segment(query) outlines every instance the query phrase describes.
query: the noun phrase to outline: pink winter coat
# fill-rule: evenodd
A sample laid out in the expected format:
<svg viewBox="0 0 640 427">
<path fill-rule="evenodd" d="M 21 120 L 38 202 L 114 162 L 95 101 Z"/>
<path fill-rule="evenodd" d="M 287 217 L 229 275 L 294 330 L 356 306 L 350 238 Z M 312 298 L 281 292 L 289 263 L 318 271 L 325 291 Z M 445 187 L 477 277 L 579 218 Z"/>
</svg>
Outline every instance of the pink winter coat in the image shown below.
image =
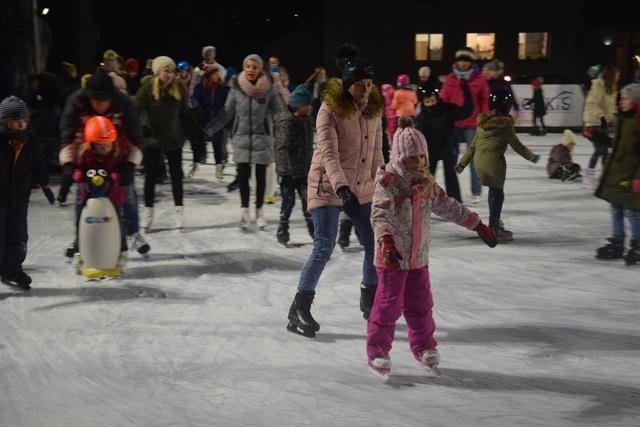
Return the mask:
<svg viewBox="0 0 640 427">
<path fill-rule="evenodd" d="M 361 204 L 370 203 L 373 197 L 373 181 L 376 169 L 384 163 L 382 153 L 382 129 L 381 116 L 384 106 L 380 93 L 374 88 L 370 96 L 368 104 L 364 111 L 354 110 L 352 103 L 342 96 L 342 86 L 339 79 L 331 79 L 327 83 L 324 100 L 319 110 L 316 121 L 318 138 L 314 152 L 308 177 L 308 210 L 326 206 L 342 206 L 342 199 L 334 192 L 343 185 L 349 186 Z"/>
<path fill-rule="evenodd" d="M 459 128 L 476 128 L 477 116 L 481 113 L 487 113 L 489 110 L 488 104 L 489 92 L 488 81 L 477 72 L 473 72 L 467 82 L 472 96 L 474 109 L 471 115 L 464 119 L 455 122 L 455 126 Z M 448 75 L 443 83 L 440 95 L 440 99 L 445 102 L 460 106 L 464 105 L 464 93 L 461 86 L 461 81 L 453 72 Z"/>
<path fill-rule="evenodd" d="M 383 235 L 391 235 L 398 250 L 404 259 L 399 261 L 401 270 L 417 269 L 428 265 L 428 261 L 430 238 L 430 218 L 432 212 L 448 220 L 471 230 L 475 228 L 480 221 L 479 216 L 450 197 L 446 193 L 439 185 L 434 183 L 435 187 L 434 196 L 425 194 L 420 185 L 409 181 L 403 170 L 392 162 L 379 168 L 376 175 L 371 219 L 376 243 Z M 381 244 L 375 244 L 374 266 L 385 267 L 384 254 L 380 252 Z"/>
</svg>

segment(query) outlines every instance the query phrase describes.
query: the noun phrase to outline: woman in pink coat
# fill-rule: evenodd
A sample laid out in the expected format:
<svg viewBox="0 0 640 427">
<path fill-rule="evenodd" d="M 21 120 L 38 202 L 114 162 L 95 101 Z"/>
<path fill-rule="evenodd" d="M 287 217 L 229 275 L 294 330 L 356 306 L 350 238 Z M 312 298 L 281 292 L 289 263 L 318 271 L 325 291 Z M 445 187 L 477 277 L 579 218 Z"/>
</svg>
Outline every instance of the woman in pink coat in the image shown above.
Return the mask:
<svg viewBox="0 0 640 427">
<path fill-rule="evenodd" d="M 374 245 L 370 216 L 373 193 L 373 179 L 377 168 L 383 164 L 382 148 L 382 125 L 381 118 L 384 106 L 381 95 L 373 83 L 374 73 L 371 63 L 360 55 L 355 47 L 348 45 L 340 48 L 338 54 L 342 80 L 332 79 L 327 82 L 324 100 L 319 110 L 316 123 L 318 138 L 308 177 L 308 208 L 312 216 L 314 227 L 314 244 L 313 249 L 302 271 L 294 300 L 290 308 L 288 330 L 312 338 L 319 329 L 319 325 L 311 315 L 310 310 L 319 278 L 334 249 L 338 230 L 339 214 L 342 209 L 348 215 L 359 234 L 365 249 L 361 287 L 360 307 L 364 317 L 368 317 L 375 293 L 378 279 L 373 265 Z"/>
<path fill-rule="evenodd" d="M 490 248 L 496 245 L 495 233 L 482 223 L 478 215 L 447 195 L 429 172 L 427 143 L 422 133 L 414 128 L 411 118 L 401 116 L 392 146 L 392 158 L 390 163 L 377 170 L 371 218 L 376 239 L 375 262 L 379 283 L 371 314 L 368 320 L 366 348 L 369 366 L 377 374 L 388 375 L 391 365 L 389 356 L 395 331 L 395 323 L 402 313 L 407 323 L 409 344 L 416 360 L 429 368 L 436 366 L 440 359 L 434 338 L 435 326 L 432 314 L 433 305 L 428 267 L 431 212 L 476 232 Z"/>
</svg>

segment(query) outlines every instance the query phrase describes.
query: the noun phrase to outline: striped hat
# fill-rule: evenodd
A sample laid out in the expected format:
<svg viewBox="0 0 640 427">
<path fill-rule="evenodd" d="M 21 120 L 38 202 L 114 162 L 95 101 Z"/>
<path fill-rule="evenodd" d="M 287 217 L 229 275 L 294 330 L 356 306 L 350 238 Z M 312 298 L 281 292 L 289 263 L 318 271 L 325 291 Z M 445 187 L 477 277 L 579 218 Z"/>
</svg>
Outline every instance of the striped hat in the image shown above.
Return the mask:
<svg viewBox="0 0 640 427">
<path fill-rule="evenodd" d="M 24 101 L 19 98 L 15 96 L 10 96 L 0 101 L 0 121 L 5 122 L 3 121 L 16 120 L 29 119 L 29 111 L 27 105 Z"/>
</svg>

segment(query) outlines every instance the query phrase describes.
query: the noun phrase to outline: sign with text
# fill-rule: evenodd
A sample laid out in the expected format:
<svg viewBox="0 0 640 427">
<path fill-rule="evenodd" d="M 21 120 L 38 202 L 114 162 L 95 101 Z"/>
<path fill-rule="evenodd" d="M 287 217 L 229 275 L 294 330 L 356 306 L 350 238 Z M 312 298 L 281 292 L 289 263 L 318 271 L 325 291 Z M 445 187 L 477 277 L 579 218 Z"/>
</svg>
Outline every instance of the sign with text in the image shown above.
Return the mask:
<svg viewBox="0 0 640 427">
<path fill-rule="evenodd" d="M 582 116 L 584 104 L 584 91 L 582 85 L 572 84 L 548 84 L 542 86 L 547 112 L 543 119 L 547 127 L 580 127 L 583 125 Z M 533 90 L 530 84 L 513 84 L 512 88 L 519 104 L 520 110 L 520 114 L 516 122 L 516 127 L 528 127 L 532 126 L 533 118 L 533 107 L 532 98 Z"/>
</svg>

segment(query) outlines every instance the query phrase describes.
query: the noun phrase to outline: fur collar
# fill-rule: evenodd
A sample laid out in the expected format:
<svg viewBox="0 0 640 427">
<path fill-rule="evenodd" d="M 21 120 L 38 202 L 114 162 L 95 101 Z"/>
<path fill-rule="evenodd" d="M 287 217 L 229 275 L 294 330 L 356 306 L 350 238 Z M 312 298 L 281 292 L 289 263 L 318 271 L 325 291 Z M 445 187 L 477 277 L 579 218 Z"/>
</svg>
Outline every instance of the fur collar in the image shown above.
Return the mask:
<svg viewBox="0 0 640 427">
<path fill-rule="evenodd" d="M 480 127 L 486 130 L 498 128 L 502 128 L 513 127 L 515 124 L 515 120 L 509 115 L 497 115 L 491 112 L 489 113 L 482 113 L 478 115 L 477 122 L 478 127 Z"/>
<path fill-rule="evenodd" d="M 246 77 L 244 70 L 238 75 L 237 82 L 238 85 L 242 90 L 245 93 L 250 97 L 255 98 L 264 98 L 271 87 L 271 80 L 263 73 L 260 74 L 255 85 L 250 82 Z"/>
<path fill-rule="evenodd" d="M 341 117 L 347 117 L 357 112 L 357 108 L 350 98 L 348 93 L 344 93 L 341 80 L 336 78 L 333 78 L 327 81 L 326 87 L 324 95 L 324 100 L 334 113 Z M 384 101 L 377 87 L 374 86 L 369 96 L 368 102 L 362 113 L 366 118 L 372 118 L 381 117 L 384 109 Z"/>
</svg>

